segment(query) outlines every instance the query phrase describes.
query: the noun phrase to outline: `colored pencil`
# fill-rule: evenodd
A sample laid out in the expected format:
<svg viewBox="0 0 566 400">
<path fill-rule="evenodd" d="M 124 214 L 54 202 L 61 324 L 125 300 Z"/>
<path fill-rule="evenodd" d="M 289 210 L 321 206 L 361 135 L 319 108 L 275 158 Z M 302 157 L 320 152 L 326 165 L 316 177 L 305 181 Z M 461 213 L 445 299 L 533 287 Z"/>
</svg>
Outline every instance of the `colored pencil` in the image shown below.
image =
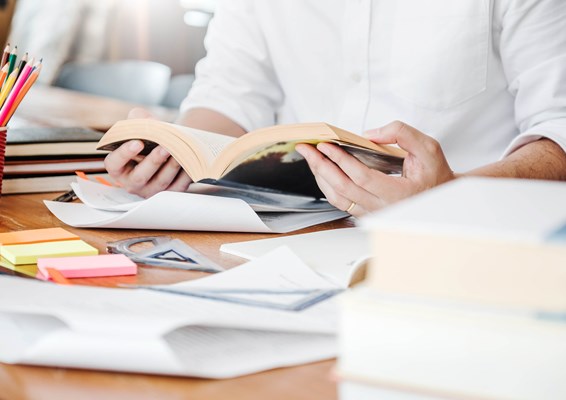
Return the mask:
<svg viewBox="0 0 566 400">
<path fill-rule="evenodd" d="M 19 71 L 18 67 L 14 72 L 16 73 L 16 80 L 5 101 L 5 102 L 0 109 L 0 121 L 4 121 L 8 116 L 11 110 L 15 103 L 17 97 L 20 92 L 21 91 L 31 72 L 33 67 L 33 58 L 30 63 L 26 64 L 21 72 L 17 72 Z"/>
<path fill-rule="evenodd" d="M 23 57 L 22 57 L 18 66 L 19 73 L 18 77 L 21 75 L 28 61 L 28 53 L 26 52 Z M 33 66 L 33 61 L 32 64 Z"/>
<path fill-rule="evenodd" d="M 15 66 L 17 58 L 17 47 L 16 45 L 10 54 L 7 62 L 9 65 L 8 75 L 10 76 L 12 72 L 15 68 Z"/>
<path fill-rule="evenodd" d="M 13 106 L 11 108 L 7 116 L 4 120 L 0 120 L 0 126 L 6 126 L 21 102 L 31 87 L 37 80 L 42 68 L 42 61 L 38 61 L 34 66 L 30 74 L 17 96 Z"/>
<path fill-rule="evenodd" d="M 8 43 L 5 48 L 2 55 L 0 63 L 0 67 L 4 67 L 4 66 L 8 60 L 8 57 L 10 53 L 10 44 Z"/>
<path fill-rule="evenodd" d="M 12 88 L 16 80 L 18 73 L 18 69 L 14 69 L 9 75 L 7 79 L 0 92 L 0 107 L 2 107 Z"/>
<path fill-rule="evenodd" d="M 0 74 L 0 126 L 5 127 L 13 115 L 15 111 L 31 87 L 37 80 L 42 67 L 42 60 L 34 64 L 34 57 L 28 60 L 29 54 L 26 52 L 17 66 L 17 45 L 10 51 L 10 45 L 7 44 L 2 55 Z"/>
<path fill-rule="evenodd" d="M 8 70 L 9 66 L 7 64 L 5 65 L 4 65 L 0 71 L 0 88 L 2 87 L 6 79 L 8 74 Z"/>
</svg>

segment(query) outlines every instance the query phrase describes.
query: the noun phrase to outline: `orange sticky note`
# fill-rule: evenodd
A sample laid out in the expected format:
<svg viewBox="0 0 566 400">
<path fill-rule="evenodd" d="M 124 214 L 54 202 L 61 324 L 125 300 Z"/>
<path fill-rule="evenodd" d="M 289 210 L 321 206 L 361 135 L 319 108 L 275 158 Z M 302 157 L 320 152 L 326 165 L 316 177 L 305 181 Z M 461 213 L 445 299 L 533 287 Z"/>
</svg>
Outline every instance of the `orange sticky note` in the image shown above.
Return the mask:
<svg viewBox="0 0 566 400">
<path fill-rule="evenodd" d="M 107 186 L 113 186 L 112 184 L 102 177 L 98 176 L 96 176 L 95 179 L 100 183 Z"/>
<path fill-rule="evenodd" d="M 50 274 L 46 271 L 50 268 L 55 269 L 65 278 L 77 278 L 100 277 L 111 276 L 134 275 L 137 273 L 137 265 L 123 254 L 109 254 L 107 255 L 68 257 L 46 258 L 39 258 L 37 261 L 38 271 L 36 277 L 43 280 L 49 279 Z"/>
<path fill-rule="evenodd" d="M 54 268 L 46 268 L 46 272 L 48 273 L 49 279 L 56 283 L 64 285 L 71 285 L 71 282 L 64 277 L 61 273 L 61 272 Z"/>
<path fill-rule="evenodd" d="M 75 173 L 78 177 L 83 179 L 88 180 L 87 176 L 86 175 L 83 171 L 75 171 Z"/>
<path fill-rule="evenodd" d="M 72 233 L 62 228 L 56 227 L 58 228 L 50 228 L 30 230 L 15 231 L 0 233 L 0 244 L 3 245 L 26 244 L 30 244 L 46 242 L 70 240 L 75 240 L 80 239 L 78 235 Z"/>
</svg>

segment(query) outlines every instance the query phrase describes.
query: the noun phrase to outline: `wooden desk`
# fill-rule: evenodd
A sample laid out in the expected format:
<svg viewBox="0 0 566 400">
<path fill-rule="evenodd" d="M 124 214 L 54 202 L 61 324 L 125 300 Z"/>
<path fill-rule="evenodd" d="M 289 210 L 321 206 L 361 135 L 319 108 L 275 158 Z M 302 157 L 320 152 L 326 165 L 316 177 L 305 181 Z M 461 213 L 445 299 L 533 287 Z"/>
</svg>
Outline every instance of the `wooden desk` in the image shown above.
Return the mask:
<svg viewBox="0 0 566 400">
<path fill-rule="evenodd" d="M 143 107 L 152 112 L 156 118 L 167 121 L 173 121 L 177 114 L 177 110 L 160 107 L 150 107 L 65 89 L 37 84 L 33 87 L 20 105 L 15 115 L 17 123 L 24 120 L 34 124 L 52 126 L 68 126 L 73 127 L 82 126 L 104 131 L 118 121 L 126 118 L 130 110 L 135 107 Z"/>
<path fill-rule="evenodd" d="M 290 368 L 285 368 L 228 380 L 210 380 L 62 369 L 56 368 L 0 365 L 0 400 L 64 399 L 101 399 L 110 400 L 137 399 L 208 399 L 268 399 L 272 400 L 303 399 L 336 399 L 335 385 L 331 377 L 334 361 L 327 361 Z M 42 203 L 42 199 L 51 199 L 55 194 L 34 194 L 30 195 L 12 195 L 0 197 L 0 232 L 6 231 L 61 226 L 77 234 L 104 254 L 106 241 L 146 235 L 169 235 L 183 240 L 220 265 L 231 267 L 241 264 L 245 260 L 219 252 L 221 243 L 275 237 L 268 234 L 216 233 L 78 229 L 66 226 L 51 214 Z M 134 277 L 101 278 L 76 280 L 77 283 L 102 286 L 114 286 L 119 283 L 170 283 L 202 276 L 200 273 L 141 266 L 139 274 Z M 329 223 L 294 233 L 301 233 L 317 230 L 353 226 L 351 219 Z"/>
<path fill-rule="evenodd" d="M 42 399 L 70 400 L 179 399 L 268 399 L 273 400 L 282 399 L 336 399 L 336 389 L 331 377 L 334 361 L 327 361 L 297 367 L 285 368 L 228 380 L 213 380 L 181 378 L 43 367 L 0 365 L 0 400 L 31 400 Z M 56 192 L 43 194 L 11 195 L 0 197 L 0 232 L 60 226 L 72 231 L 104 253 L 107 241 L 147 235 L 167 235 L 181 239 L 224 267 L 233 267 L 245 261 L 237 257 L 221 253 L 218 248 L 223 243 L 272 237 L 276 235 L 225 233 L 74 229 L 63 224 L 46 209 L 41 200 L 55 198 Z M 84 126 L 101 129 L 106 129 L 115 122 L 126 117 L 128 112 L 134 105 L 127 103 L 57 88 L 37 86 L 32 89 L 18 110 L 16 116 L 43 125 Z M 150 267 L 140 267 L 139 275 L 132 277 L 102 278 L 75 280 L 80 284 L 115 287 L 118 283 L 171 283 L 204 276 L 200 273 Z M 295 233 L 353 226 L 352 220 L 345 220 L 329 223 Z M 174 118 L 175 111 L 157 108 L 153 110 L 159 117 L 170 120 Z"/>
</svg>

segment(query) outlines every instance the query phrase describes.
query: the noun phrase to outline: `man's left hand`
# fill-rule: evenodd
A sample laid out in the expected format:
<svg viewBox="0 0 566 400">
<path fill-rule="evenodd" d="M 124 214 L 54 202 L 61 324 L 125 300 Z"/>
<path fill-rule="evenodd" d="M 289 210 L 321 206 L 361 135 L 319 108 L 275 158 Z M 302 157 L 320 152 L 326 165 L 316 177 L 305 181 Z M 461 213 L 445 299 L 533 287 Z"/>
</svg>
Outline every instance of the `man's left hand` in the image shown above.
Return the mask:
<svg viewBox="0 0 566 400">
<path fill-rule="evenodd" d="M 338 208 L 357 217 L 456 178 L 449 166 L 440 145 L 437 141 L 414 128 L 396 120 L 387 126 L 366 132 L 369 139 L 378 144 L 396 144 L 408 153 L 404 162 L 402 176 L 391 176 L 369 168 L 338 146 L 328 143 L 319 143 L 316 147 L 306 144 L 298 144 L 295 149 L 307 160 L 320 188 L 329 202 Z"/>
</svg>

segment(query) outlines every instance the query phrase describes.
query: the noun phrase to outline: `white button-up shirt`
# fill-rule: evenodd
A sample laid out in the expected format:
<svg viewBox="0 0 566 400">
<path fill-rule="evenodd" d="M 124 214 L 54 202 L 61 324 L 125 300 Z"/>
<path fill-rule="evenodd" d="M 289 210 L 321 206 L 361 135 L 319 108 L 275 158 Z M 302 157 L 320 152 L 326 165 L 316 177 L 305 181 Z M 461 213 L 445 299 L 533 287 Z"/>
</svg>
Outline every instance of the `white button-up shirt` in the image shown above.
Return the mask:
<svg viewBox="0 0 566 400">
<path fill-rule="evenodd" d="M 225 0 L 220 2 L 206 38 L 207 56 L 197 66 L 197 79 L 181 110 L 203 107 L 221 112 L 248 131 L 278 123 L 323 121 L 360 134 L 367 129 L 379 127 L 397 119 L 412 125 L 440 142 L 453 169 L 460 172 L 495 161 L 519 146 L 546 136 L 566 148 L 566 0 Z"/>
</svg>

